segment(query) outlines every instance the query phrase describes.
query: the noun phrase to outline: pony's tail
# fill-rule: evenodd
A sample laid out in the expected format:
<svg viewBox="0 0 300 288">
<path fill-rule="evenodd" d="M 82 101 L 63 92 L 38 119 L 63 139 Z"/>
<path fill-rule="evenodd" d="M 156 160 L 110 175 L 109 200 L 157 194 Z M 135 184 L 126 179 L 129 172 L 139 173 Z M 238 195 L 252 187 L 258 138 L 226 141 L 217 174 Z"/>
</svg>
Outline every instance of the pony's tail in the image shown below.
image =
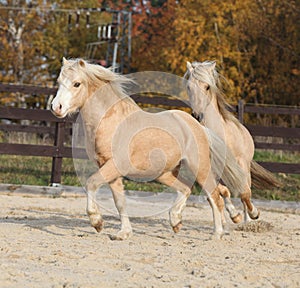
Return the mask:
<svg viewBox="0 0 300 288">
<path fill-rule="evenodd" d="M 247 183 L 247 179 L 246 175 L 239 166 L 230 150 L 227 147 L 224 141 L 222 140 L 210 130 L 207 129 L 208 133 L 207 133 L 210 140 L 211 164 L 212 170 L 217 180 L 221 180 L 222 184 L 226 185 L 232 194 L 236 197 L 242 193 L 245 189 L 246 183 Z"/>
<path fill-rule="evenodd" d="M 256 162 L 252 160 L 250 169 L 251 175 L 251 179 L 252 185 L 256 187 L 256 188 L 265 189 L 277 187 L 281 187 L 282 185 L 273 175 L 272 173 L 264 168 Z"/>
</svg>

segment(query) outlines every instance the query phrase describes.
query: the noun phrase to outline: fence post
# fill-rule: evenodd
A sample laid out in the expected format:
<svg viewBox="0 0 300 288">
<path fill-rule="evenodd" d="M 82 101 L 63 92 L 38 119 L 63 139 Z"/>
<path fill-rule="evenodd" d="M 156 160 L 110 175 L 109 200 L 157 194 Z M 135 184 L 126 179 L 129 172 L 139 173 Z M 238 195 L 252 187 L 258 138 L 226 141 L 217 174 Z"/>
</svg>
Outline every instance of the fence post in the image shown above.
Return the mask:
<svg viewBox="0 0 300 288">
<path fill-rule="evenodd" d="M 65 126 L 65 122 L 56 122 L 55 131 L 55 136 L 54 145 L 56 148 L 56 155 L 53 156 L 52 161 L 51 182 L 51 186 L 55 186 L 60 185 L 61 181 L 62 163 L 62 161 L 63 157 L 62 157 L 64 146 Z"/>
<path fill-rule="evenodd" d="M 241 124 L 243 124 L 244 120 L 244 107 L 245 105 L 243 100 L 239 100 L 238 103 L 238 119 Z"/>
</svg>

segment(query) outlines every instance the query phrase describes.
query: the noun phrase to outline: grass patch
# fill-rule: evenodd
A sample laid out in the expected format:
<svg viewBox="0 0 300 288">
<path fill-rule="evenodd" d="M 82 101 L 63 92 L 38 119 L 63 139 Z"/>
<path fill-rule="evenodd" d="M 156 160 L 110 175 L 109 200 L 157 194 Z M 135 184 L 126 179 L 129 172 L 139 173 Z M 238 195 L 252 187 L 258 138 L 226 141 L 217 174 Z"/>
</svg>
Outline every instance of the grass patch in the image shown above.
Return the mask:
<svg viewBox="0 0 300 288">
<path fill-rule="evenodd" d="M 48 186 L 50 183 L 52 159 L 48 157 L 15 156 L 7 155 L 0 155 L 1 168 L 0 171 L 0 182 L 5 183 L 16 184 Z M 276 175 L 276 176 L 283 185 L 282 187 L 270 190 L 252 188 L 253 198 L 260 199 L 295 201 L 300 201 L 300 175 L 287 175 L 280 173 Z M 72 159 L 63 158 L 62 177 L 62 185 L 78 186 L 82 186 L 76 174 Z M 165 190 L 165 186 L 155 182 L 145 182 L 139 183 L 125 179 L 124 181 L 125 189 L 130 190 L 160 192 Z M 295 163 L 296 156 L 295 153 L 287 154 L 283 156 L 267 152 L 256 152 L 255 157 L 255 161 L 269 161 L 276 162 L 276 160 L 280 160 L 280 162 Z M 199 186 L 196 184 L 192 191 L 193 194 L 198 194 L 202 193 Z"/>
<path fill-rule="evenodd" d="M 280 151 L 274 152 L 266 151 L 256 150 L 254 156 L 254 160 L 257 161 L 273 162 L 292 163 L 300 163 L 300 152 L 296 152 L 282 153 Z"/>
<path fill-rule="evenodd" d="M 276 178 L 282 183 L 282 187 L 278 188 L 270 189 L 262 189 L 252 188 L 252 197 L 256 199 L 280 200 L 283 201 L 295 201 L 299 202 L 300 200 L 300 175 L 293 175 L 291 174 L 287 175 L 282 173 L 278 173 L 277 175 L 276 173 Z"/>
<path fill-rule="evenodd" d="M 0 182 L 3 183 L 34 185 L 48 186 L 50 182 L 52 163 L 52 159 L 48 157 L 17 156 L 5 155 L 0 155 L 1 166 L 0 177 Z M 62 184 L 65 185 L 79 186 L 80 184 L 73 166 L 73 160 L 71 159 L 64 158 L 62 168 Z"/>
<path fill-rule="evenodd" d="M 260 199 L 278 200 L 287 201 L 300 201 L 300 175 L 287 174 L 279 173 L 275 175 L 281 184 L 282 182 L 282 187 L 278 188 L 270 189 L 259 189 L 253 188 L 252 190 L 253 198 Z M 279 152 L 261 151 L 257 150 L 259 151 L 255 151 L 254 160 L 257 161 L 273 162 L 292 163 L 300 163 L 300 153 L 298 152 L 283 153 Z"/>
<path fill-rule="evenodd" d="M 154 181 L 152 182 L 136 182 L 126 179 L 124 179 L 124 186 L 126 190 L 144 191 L 155 192 L 160 192 L 164 191 L 165 186 L 161 184 Z"/>
</svg>

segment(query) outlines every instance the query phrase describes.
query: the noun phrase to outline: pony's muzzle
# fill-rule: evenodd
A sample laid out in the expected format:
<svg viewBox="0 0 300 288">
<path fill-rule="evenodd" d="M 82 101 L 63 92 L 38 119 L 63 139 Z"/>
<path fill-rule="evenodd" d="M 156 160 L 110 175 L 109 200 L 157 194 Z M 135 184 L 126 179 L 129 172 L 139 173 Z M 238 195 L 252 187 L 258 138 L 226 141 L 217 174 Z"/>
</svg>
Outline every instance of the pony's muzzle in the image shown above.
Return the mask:
<svg viewBox="0 0 300 288">
<path fill-rule="evenodd" d="M 202 122 L 202 121 L 204 118 L 204 113 L 197 113 L 193 112 L 192 115 L 198 122 Z"/>
<path fill-rule="evenodd" d="M 203 121 L 204 117 L 204 113 L 199 113 L 198 116 L 198 121 L 201 122 Z"/>
<path fill-rule="evenodd" d="M 62 115 L 62 105 L 60 104 L 56 104 L 56 106 L 53 102 L 51 105 L 51 109 L 54 114 L 59 117 L 60 116 Z"/>
</svg>

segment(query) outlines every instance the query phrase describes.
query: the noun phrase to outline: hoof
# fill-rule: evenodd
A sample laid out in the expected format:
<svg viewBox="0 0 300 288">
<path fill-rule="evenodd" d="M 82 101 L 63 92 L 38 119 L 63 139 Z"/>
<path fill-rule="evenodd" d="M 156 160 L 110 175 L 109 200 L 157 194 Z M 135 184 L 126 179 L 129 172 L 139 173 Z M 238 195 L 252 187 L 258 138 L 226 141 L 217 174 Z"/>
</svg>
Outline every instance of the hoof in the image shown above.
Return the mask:
<svg viewBox="0 0 300 288">
<path fill-rule="evenodd" d="M 109 238 L 114 241 L 114 240 L 118 240 L 120 241 L 128 239 L 130 236 L 131 238 L 132 233 L 131 231 L 129 232 L 120 231 L 115 235 L 109 235 Z"/>
<path fill-rule="evenodd" d="M 212 234 L 212 235 L 210 239 L 213 240 L 219 240 L 217 241 L 221 240 L 224 234 L 223 233 L 219 234 L 220 233 L 216 233 Z"/>
<path fill-rule="evenodd" d="M 104 222 L 102 220 L 100 221 L 95 225 L 93 226 L 98 233 L 101 232 L 102 228 L 103 230 Z"/>
<path fill-rule="evenodd" d="M 241 214 L 239 212 L 236 216 L 232 217 L 231 218 L 232 222 L 236 224 L 240 223 L 241 222 L 243 218 Z"/>
<path fill-rule="evenodd" d="M 257 220 L 258 219 L 260 215 L 260 211 L 258 209 L 254 209 L 256 210 L 252 212 L 248 211 L 248 214 L 252 220 Z"/>
<path fill-rule="evenodd" d="M 221 240 L 225 233 L 226 232 L 222 229 L 223 230 L 214 230 L 213 234 L 211 236 L 211 240 Z"/>
<path fill-rule="evenodd" d="M 178 224 L 172 227 L 174 232 L 177 233 L 179 232 L 182 227 L 183 226 L 181 220 Z"/>
</svg>

